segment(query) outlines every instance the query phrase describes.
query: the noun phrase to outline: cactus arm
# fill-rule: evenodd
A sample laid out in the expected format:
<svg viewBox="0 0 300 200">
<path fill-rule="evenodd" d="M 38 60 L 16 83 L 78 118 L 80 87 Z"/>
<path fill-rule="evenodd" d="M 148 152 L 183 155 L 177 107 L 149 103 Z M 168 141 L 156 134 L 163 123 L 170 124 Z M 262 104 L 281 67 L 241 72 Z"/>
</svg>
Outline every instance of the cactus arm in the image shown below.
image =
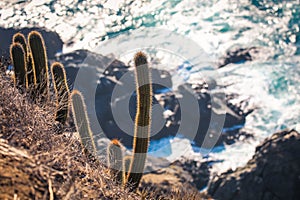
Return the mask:
<svg viewBox="0 0 300 200">
<path fill-rule="evenodd" d="M 66 122 L 68 115 L 69 101 L 69 97 L 70 95 L 65 71 L 64 67 L 61 63 L 57 62 L 56 62 L 52 64 L 51 69 L 52 78 L 55 92 L 56 96 L 56 106 L 57 108 L 55 120 L 60 122 L 64 124 Z"/>
<path fill-rule="evenodd" d="M 77 90 L 73 90 L 71 95 L 72 105 L 72 109 L 75 123 L 77 130 L 79 133 L 82 145 L 90 151 L 90 153 L 94 153 L 95 156 L 97 153 L 96 146 L 93 137 L 92 131 L 91 131 L 88 118 L 86 108 L 82 94 L 78 91 Z"/>
<path fill-rule="evenodd" d="M 150 137 L 151 115 L 152 103 L 152 89 L 150 72 L 148 64 L 146 55 L 142 52 L 138 52 L 135 56 L 134 60 L 135 64 L 136 83 L 137 95 L 137 111 L 135 121 L 134 137 L 133 146 L 133 154 L 128 177 L 128 181 L 132 186 L 132 190 L 135 190 L 137 188 L 142 177 L 146 160 L 148 148 Z"/>
</svg>

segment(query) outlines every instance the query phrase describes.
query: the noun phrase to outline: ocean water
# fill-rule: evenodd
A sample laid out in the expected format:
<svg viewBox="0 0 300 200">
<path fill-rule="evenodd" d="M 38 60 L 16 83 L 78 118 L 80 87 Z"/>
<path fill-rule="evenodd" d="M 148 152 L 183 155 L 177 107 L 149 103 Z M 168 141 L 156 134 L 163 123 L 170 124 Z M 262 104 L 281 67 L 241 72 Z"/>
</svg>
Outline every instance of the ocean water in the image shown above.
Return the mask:
<svg viewBox="0 0 300 200">
<path fill-rule="evenodd" d="M 135 0 L 77 1 L 16 0 L 12 1 L 2 0 L 0 4 L 0 27 L 29 27 L 36 26 L 45 27 L 58 33 L 65 43 L 64 52 L 82 48 L 94 51 L 99 47 L 107 45 L 110 41 L 114 41 L 118 44 L 127 44 L 133 41 L 149 41 L 156 45 L 147 52 L 175 77 L 174 80 L 182 80 L 178 83 L 196 81 L 207 71 L 213 71 L 218 74 L 217 85 L 227 85 L 224 89 L 225 93 L 236 93 L 240 96 L 233 101 L 248 100 L 249 104 L 257 109 L 247 116 L 246 123 L 241 131 L 253 134 L 252 139 L 238 141 L 233 144 L 215 148 L 204 158 L 216 161 L 212 166 L 212 171 L 218 173 L 244 165 L 252 156 L 257 144 L 276 131 L 288 128 L 300 129 L 300 62 L 300 0 L 294 0 L 287 1 L 267 0 Z M 201 158 L 201 148 L 195 147 L 181 137 L 167 138 L 157 142 L 152 142 L 150 148 L 152 155 L 166 157 L 170 160 L 174 160 L 182 154 Z M 254 61 L 228 65 L 220 69 L 216 69 L 218 62 L 228 49 L 240 48 L 257 47 L 259 52 L 254 55 Z M 176 50 L 167 50 L 170 45 L 168 34 L 176 34 L 183 37 L 185 41 L 175 41 L 176 45 L 190 41 L 202 48 L 190 57 L 185 58 L 190 49 L 185 49 L 178 46 Z M 134 49 L 127 49 L 127 52 L 114 52 L 116 57 L 126 62 L 130 62 Z M 157 36 L 152 30 L 165 30 L 166 35 L 156 40 Z M 178 68 L 180 64 L 185 64 L 183 68 Z M 135 34 L 139 30 L 141 34 Z M 198 59 L 201 63 L 195 63 Z M 188 63 L 194 62 L 194 66 Z"/>
</svg>

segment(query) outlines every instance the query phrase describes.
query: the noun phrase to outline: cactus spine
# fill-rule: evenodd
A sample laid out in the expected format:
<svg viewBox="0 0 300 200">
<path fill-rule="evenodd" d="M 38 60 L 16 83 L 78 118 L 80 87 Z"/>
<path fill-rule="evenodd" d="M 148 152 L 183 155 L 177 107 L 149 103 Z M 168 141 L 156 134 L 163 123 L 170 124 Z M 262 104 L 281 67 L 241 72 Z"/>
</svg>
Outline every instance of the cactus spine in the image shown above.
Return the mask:
<svg viewBox="0 0 300 200">
<path fill-rule="evenodd" d="M 82 94 L 77 90 L 73 90 L 71 95 L 72 105 L 72 109 L 74 117 L 75 124 L 78 132 L 79 132 L 80 138 L 83 146 L 87 148 L 90 152 L 96 154 L 97 153 L 96 146 L 94 141 L 92 132 L 90 128 L 89 122 L 86 110 L 86 108 Z"/>
<path fill-rule="evenodd" d="M 45 45 L 42 36 L 39 32 L 35 31 L 31 31 L 28 36 L 28 40 L 32 64 L 32 68 L 34 72 L 37 89 L 38 94 L 41 94 L 43 98 L 44 98 L 48 99 L 49 89 L 48 68 L 48 64 Z"/>
<path fill-rule="evenodd" d="M 138 52 L 134 57 L 135 69 L 136 80 L 137 100 L 137 111 L 135 121 L 134 137 L 133 146 L 133 154 L 129 170 L 128 179 L 128 183 L 132 184 L 132 190 L 136 190 L 142 177 L 146 160 L 148 148 L 150 137 L 151 115 L 152 103 L 152 89 L 150 72 L 148 64 L 146 55 L 142 52 Z"/>
<path fill-rule="evenodd" d="M 69 100 L 69 96 L 70 96 L 64 67 L 61 63 L 57 62 L 56 62 L 52 64 L 51 69 L 52 78 L 56 97 L 57 108 L 55 120 L 58 121 L 63 124 L 66 122 L 68 116 Z"/>
<path fill-rule="evenodd" d="M 113 139 L 109 145 L 107 149 L 107 152 L 108 166 L 110 169 L 112 173 L 112 175 L 116 176 L 116 180 L 120 183 L 122 183 L 123 177 L 122 169 L 123 165 L 123 155 L 122 146 L 120 142 L 116 139 Z"/>
<path fill-rule="evenodd" d="M 15 76 L 15 80 L 14 82 L 18 85 L 26 86 L 24 87 L 27 88 L 27 80 L 26 71 L 27 73 L 26 66 L 26 59 L 24 50 L 21 44 L 19 43 L 14 43 L 11 45 L 10 52 L 12 61 L 14 68 Z"/>
</svg>

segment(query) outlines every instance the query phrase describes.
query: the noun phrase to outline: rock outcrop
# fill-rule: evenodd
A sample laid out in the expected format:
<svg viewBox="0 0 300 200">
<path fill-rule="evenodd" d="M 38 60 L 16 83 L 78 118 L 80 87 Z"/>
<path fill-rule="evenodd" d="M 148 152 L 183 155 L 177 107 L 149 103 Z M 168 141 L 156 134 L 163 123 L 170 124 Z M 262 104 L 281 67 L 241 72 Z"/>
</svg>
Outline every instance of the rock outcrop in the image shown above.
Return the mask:
<svg viewBox="0 0 300 200">
<path fill-rule="evenodd" d="M 251 200 L 255 199 L 260 200 L 278 200 L 282 199 L 287 200 L 295 200 L 300 199 L 300 149 L 300 134 L 293 130 L 280 132 L 276 133 L 269 138 L 268 138 L 260 145 L 256 149 L 255 155 L 253 157 L 244 167 L 239 168 L 234 171 L 230 170 L 218 176 L 214 177 L 209 185 L 208 192 L 214 199 L 231 200 Z"/>
</svg>

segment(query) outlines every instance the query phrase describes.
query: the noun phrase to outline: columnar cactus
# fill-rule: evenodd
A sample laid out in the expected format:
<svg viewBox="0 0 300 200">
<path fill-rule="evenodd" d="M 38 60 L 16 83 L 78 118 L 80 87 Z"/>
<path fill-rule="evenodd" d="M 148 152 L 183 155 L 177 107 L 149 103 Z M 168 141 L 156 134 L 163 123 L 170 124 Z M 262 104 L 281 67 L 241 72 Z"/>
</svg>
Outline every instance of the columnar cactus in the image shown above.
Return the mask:
<svg viewBox="0 0 300 200">
<path fill-rule="evenodd" d="M 66 122 L 68 115 L 69 101 L 69 97 L 70 95 L 65 71 L 64 67 L 61 63 L 57 62 L 56 62 L 52 64 L 51 69 L 52 78 L 55 92 L 56 96 L 57 111 L 56 112 L 55 120 L 58 121 L 63 124 Z"/>
<path fill-rule="evenodd" d="M 14 79 L 15 84 L 25 86 L 26 89 L 27 87 L 27 77 L 26 72 L 27 74 L 26 65 L 26 61 L 25 52 L 22 45 L 19 43 L 13 43 L 10 48 L 10 53 L 12 61 L 14 67 L 15 77 L 14 76 L 15 80 Z"/>
<path fill-rule="evenodd" d="M 39 32 L 35 31 L 31 31 L 28 36 L 28 40 L 31 58 L 32 58 L 32 67 L 34 72 L 37 89 L 37 93 L 42 95 L 42 97 L 48 99 L 49 93 L 49 87 L 48 68 L 48 64 L 46 52 L 46 48 L 42 36 Z"/>
<path fill-rule="evenodd" d="M 131 185 L 132 190 L 135 190 L 137 188 L 142 177 L 146 160 L 148 148 L 150 137 L 151 115 L 152 105 L 152 92 L 151 77 L 146 55 L 142 52 L 138 52 L 134 57 L 135 69 L 136 80 L 137 100 L 137 111 L 135 121 L 134 137 L 133 148 L 133 154 L 129 170 L 128 181 Z"/>
<path fill-rule="evenodd" d="M 107 149 L 107 158 L 108 166 L 110 169 L 113 175 L 116 176 L 116 180 L 120 183 L 124 182 L 123 181 L 123 175 L 122 171 L 123 165 L 123 155 L 122 146 L 120 142 L 116 139 L 115 139 L 113 140 L 112 140 Z"/>
<path fill-rule="evenodd" d="M 90 151 L 90 153 L 94 153 L 95 156 L 97 153 L 96 146 L 93 138 L 93 134 L 90 128 L 89 122 L 87 114 L 86 108 L 82 94 L 77 90 L 73 90 L 71 95 L 72 105 L 72 109 L 75 123 L 77 130 L 79 133 L 82 144 L 82 145 Z"/>
</svg>

